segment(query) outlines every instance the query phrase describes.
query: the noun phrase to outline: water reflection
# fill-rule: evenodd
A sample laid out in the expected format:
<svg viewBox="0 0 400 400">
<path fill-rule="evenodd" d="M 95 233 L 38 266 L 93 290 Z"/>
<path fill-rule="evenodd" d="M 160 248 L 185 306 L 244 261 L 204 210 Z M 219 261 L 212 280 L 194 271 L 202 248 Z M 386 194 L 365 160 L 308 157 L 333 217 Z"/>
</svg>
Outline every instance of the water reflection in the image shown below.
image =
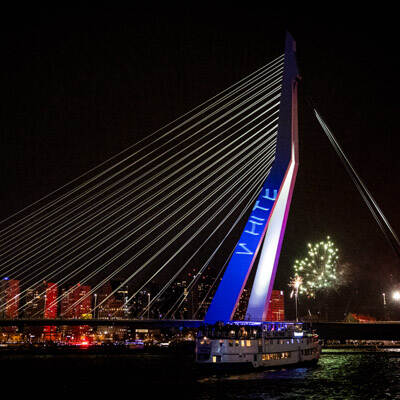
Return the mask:
<svg viewBox="0 0 400 400">
<path fill-rule="evenodd" d="M 229 374 L 222 376 L 212 376 L 198 380 L 204 390 L 203 396 L 198 398 L 210 399 L 219 394 L 226 398 L 237 399 L 261 399 L 270 400 L 293 399 L 331 400 L 338 399 L 345 400 L 360 399 L 367 400 L 400 399 L 400 358 L 392 357 L 388 354 L 382 353 L 378 354 L 335 354 L 323 355 L 317 367 L 308 368 L 292 368 L 255 372 L 243 374 Z"/>
<path fill-rule="evenodd" d="M 207 383 L 207 382 L 228 381 L 247 381 L 256 380 L 279 379 L 304 379 L 306 374 L 309 373 L 311 369 L 319 368 L 318 366 L 310 368 L 292 368 L 272 369 L 261 371 L 256 371 L 247 373 L 235 374 L 226 374 L 214 375 L 207 377 L 199 379 L 198 382 Z"/>
</svg>

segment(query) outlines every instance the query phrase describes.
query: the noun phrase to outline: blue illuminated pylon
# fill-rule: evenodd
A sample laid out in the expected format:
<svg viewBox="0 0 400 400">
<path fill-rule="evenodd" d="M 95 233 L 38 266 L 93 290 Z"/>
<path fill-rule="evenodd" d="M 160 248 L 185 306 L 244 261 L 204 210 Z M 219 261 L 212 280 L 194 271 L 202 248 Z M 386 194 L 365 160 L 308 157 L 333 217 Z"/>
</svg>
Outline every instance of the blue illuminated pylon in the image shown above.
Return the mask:
<svg viewBox="0 0 400 400">
<path fill-rule="evenodd" d="M 298 72 L 295 53 L 295 42 L 289 33 L 286 37 L 284 66 L 280 106 L 276 151 L 274 164 L 253 207 L 252 212 L 248 220 L 205 317 L 205 322 L 210 323 L 231 321 L 257 255 L 261 247 L 260 257 L 245 319 L 256 321 L 265 320 L 274 281 L 296 176 L 298 165 L 297 99 L 297 90 Z"/>
</svg>

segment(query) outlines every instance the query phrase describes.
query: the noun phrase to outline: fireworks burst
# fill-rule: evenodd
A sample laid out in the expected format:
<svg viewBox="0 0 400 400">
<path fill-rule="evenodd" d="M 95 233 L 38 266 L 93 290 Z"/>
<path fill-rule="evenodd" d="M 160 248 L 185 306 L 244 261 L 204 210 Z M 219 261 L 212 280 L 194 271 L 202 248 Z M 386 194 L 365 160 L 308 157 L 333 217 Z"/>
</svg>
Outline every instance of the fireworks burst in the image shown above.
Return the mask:
<svg viewBox="0 0 400 400">
<path fill-rule="evenodd" d="M 296 275 L 294 278 L 292 278 L 289 285 L 292 289 L 292 291 L 290 297 L 291 298 L 296 294 L 298 293 L 299 289 L 303 282 L 303 280 L 301 276 Z"/>
<path fill-rule="evenodd" d="M 299 293 L 307 295 L 308 297 L 315 298 L 317 292 L 320 291 L 337 286 L 339 277 L 337 269 L 339 256 L 338 255 L 338 250 L 328 235 L 326 242 L 325 240 L 315 244 L 308 243 L 308 252 L 306 257 L 300 260 L 296 260 L 294 266 L 295 277 L 292 281 L 297 277 L 303 280 L 299 287 Z"/>
</svg>

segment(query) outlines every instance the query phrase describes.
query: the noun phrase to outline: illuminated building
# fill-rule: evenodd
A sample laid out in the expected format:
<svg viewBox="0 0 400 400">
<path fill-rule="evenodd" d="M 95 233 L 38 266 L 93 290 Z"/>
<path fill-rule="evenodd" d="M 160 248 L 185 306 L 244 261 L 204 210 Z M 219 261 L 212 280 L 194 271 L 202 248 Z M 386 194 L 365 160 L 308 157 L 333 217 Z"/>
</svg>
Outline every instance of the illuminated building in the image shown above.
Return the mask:
<svg viewBox="0 0 400 400">
<path fill-rule="evenodd" d="M 64 318 L 73 318 L 73 309 L 71 309 L 71 307 L 74 301 L 73 300 L 73 287 L 72 287 L 68 289 L 62 287 L 61 300 L 61 308 L 60 315 Z"/>
<path fill-rule="evenodd" d="M 43 284 L 45 288 L 44 303 L 44 319 L 55 319 L 57 316 L 58 302 L 57 304 L 58 287 L 56 283 L 44 282 Z M 44 334 L 44 339 L 52 341 L 56 340 L 57 326 L 44 326 L 43 332 Z"/>
<path fill-rule="evenodd" d="M 272 290 L 272 292 L 269 304 L 267 316 L 267 321 L 284 321 L 285 316 L 284 297 L 284 292 L 279 290 Z"/>
<path fill-rule="evenodd" d="M 131 301 L 129 305 L 129 309 L 131 314 L 134 318 L 149 317 L 155 317 L 154 311 L 155 309 L 153 306 L 148 312 L 146 308 L 149 303 L 149 299 L 151 299 L 151 292 L 147 290 L 141 289 L 137 294 Z M 171 291 L 171 286 L 165 293 L 161 300 L 167 308 L 170 304 L 170 302 L 168 302 Z M 144 310 L 146 312 L 143 314 Z"/>
<path fill-rule="evenodd" d="M 26 292 L 25 299 L 25 305 L 23 311 L 23 317 L 26 318 L 33 318 L 38 316 L 40 310 L 43 310 L 43 307 L 39 290 L 40 289 L 28 288 Z"/>
<path fill-rule="evenodd" d="M 77 319 L 82 318 L 91 318 L 92 316 L 91 312 L 92 306 L 92 296 L 87 294 L 91 291 L 91 287 L 87 285 L 82 285 L 78 284 L 73 286 L 68 289 L 62 289 L 61 312 L 61 316 L 65 318 L 73 318 Z"/>
<path fill-rule="evenodd" d="M 270 298 L 267 316 L 267 321 L 275 321 L 277 322 L 284 321 L 285 314 L 284 301 L 284 292 L 279 290 L 273 290 Z M 246 287 L 243 291 L 236 310 L 234 316 L 234 320 L 246 320 L 246 312 L 249 299 L 250 295 L 250 291 Z"/>
<path fill-rule="evenodd" d="M 57 317 L 57 307 L 58 303 L 56 302 L 58 293 L 58 288 L 56 283 L 46 282 L 44 282 L 45 291 L 44 306 L 44 318 L 47 319 L 53 319 Z"/>
<path fill-rule="evenodd" d="M 20 291 L 19 284 L 19 280 L 11 279 L 7 278 L 3 278 L 0 282 L 0 316 L 3 318 L 8 318 L 12 319 L 14 318 L 18 318 L 19 299 Z"/>
<path fill-rule="evenodd" d="M 92 308 L 92 295 L 88 295 L 91 289 L 91 287 L 87 285 L 83 285 L 77 284 L 74 292 L 75 298 L 75 302 L 79 302 L 74 306 L 74 314 L 75 318 L 91 318 L 92 316 L 91 312 Z"/>
<path fill-rule="evenodd" d="M 95 314 L 97 318 L 103 319 L 111 317 L 110 308 L 113 298 L 111 295 L 112 290 L 111 288 L 111 284 L 108 282 L 102 286 L 99 291 L 97 295 L 97 301 L 98 307 L 96 311 L 95 309 Z"/>
<path fill-rule="evenodd" d="M 175 316 L 184 319 L 194 319 L 203 318 L 212 300 L 212 293 L 210 293 L 211 285 L 214 279 L 211 278 L 209 274 L 211 267 L 206 267 L 208 268 L 200 273 L 199 269 L 193 267 L 180 281 L 174 282 L 170 289 L 169 294 L 173 304 L 183 293 L 184 299 L 182 305 L 175 310 Z"/>
<path fill-rule="evenodd" d="M 82 285 L 78 283 L 68 289 L 62 288 L 61 310 L 60 314 L 63 318 L 84 319 L 88 319 L 92 318 L 92 296 L 90 293 L 91 287 L 87 285 Z M 73 342 L 79 342 L 85 339 L 90 329 L 90 327 L 86 325 L 81 325 L 72 327 L 70 340 Z"/>
<path fill-rule="evenodd" d="M 250 295 L 250 290 L 249 292 L 248 288 L 244 288 L 241 295 L 240 299 L 233 318 L 235 320 L 243 320 L 245 319 L 247 307 Z"/>
<path fill-rule="evenodd" d="M 44 281 L 42 285 L 38 287 L 32 288 L 27 288 L 25 298 L 25 303 L 23 311 L 23 318 L 39 318 L 52 319 L 57 317 L 58 313 L 58 305 L 57 301 L 58 291 L 58 287 L 56 283 L 48 282 Z"/>
<path fill-rule="evenodd" d="M 211 303 L 212 299 L 212 295 L 211 291 L 213 278 L 212 280 L 210 276 L 207 275 L 202 277 L 202 281 L 198 284 L 197 289 L 197 300 L 194 312 L 197 313 L 193 316 L 197 319 L 203 319 L 206 312 Z"/>
<path fill-rule="evenodd" d="M 126 286 L 119 287 L 122 283 L 119 281 L 112 281 L 111 283 L 109 282 L 103 285 L 96 296 L 97 296 L 96 300 L 98 307 L 95 311 L 96 317 L 101 319 L 116 318 L 127 318 L 129 314 L 129 309 L 127 301 L 129 296 L 128 293 L 128 287 Z"/>
<path fill-rule="evenodd" d="M 128 285 L 121 286 L 121 281 L 111 281 L 111 287 L 114 292 L 115 290 L 114 298 L 110 305 L 111 310 L 110 311 L 115 318 L 127 318 L 129 314 L 128 301 L 129 296 Z"/>
</svg>

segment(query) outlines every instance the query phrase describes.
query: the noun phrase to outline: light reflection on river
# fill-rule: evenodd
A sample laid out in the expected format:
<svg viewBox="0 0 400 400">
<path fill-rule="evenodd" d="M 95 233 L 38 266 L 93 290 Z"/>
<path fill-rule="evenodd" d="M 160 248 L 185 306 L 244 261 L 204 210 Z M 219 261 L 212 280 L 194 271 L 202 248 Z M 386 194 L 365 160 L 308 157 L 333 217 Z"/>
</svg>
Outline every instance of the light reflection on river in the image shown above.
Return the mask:
<svg viewBox="0 0 400 400">
<path fill-rule="evenodd" d="M 323 355 L 317 367 L 308 368 L 292 368 L 242 374 L 227 375 L 221 377 L 213 376 L 200 379 L 199 382 L 209 389 L 204 388 L 204 397 L 197 397 L 205 399 L 217 398 L 278 400 L 295 399 L 331 400 L 336 399 L 363 399 L 367 400 L 400 399 L 400 358 L 394 357 L 387 354 L 331 354 Z"/>
</svg>

